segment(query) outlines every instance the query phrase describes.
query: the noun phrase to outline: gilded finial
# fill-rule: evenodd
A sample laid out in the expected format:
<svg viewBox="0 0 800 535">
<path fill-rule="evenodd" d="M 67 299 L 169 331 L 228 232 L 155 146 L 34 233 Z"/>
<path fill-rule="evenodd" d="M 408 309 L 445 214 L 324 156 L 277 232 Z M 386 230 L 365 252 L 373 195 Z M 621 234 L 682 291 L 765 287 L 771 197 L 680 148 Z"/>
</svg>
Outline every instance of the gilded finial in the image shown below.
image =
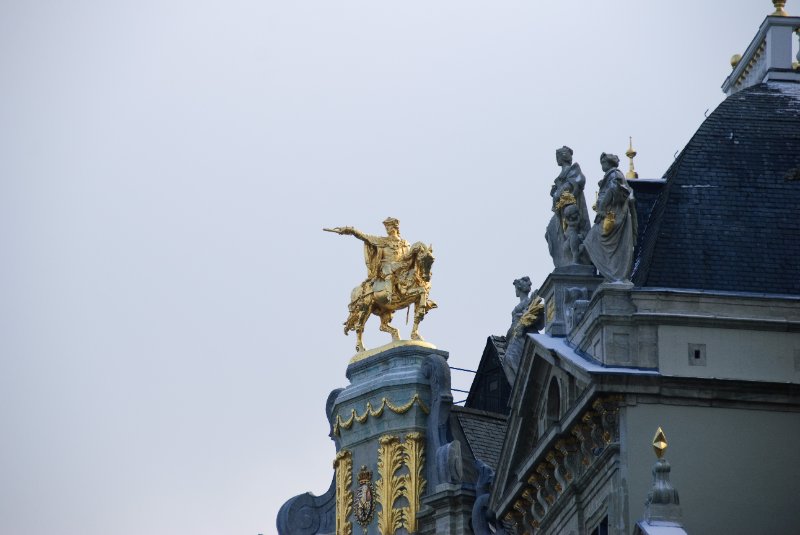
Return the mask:
<svg viewBox="0 0 800 535">
<path fill-rule="evenodd" d="M 657 430 L 652 443 L 655 453 L 658 459 L 663 458 L 664 453 L 668 446 L 665 434 L 660 426 Z"/>
<path fill-rule="evenodd" d="M 785 11 L 784 7 L 787 1 L 788 0 L 771 0 L 775 8 L 775 12 L 772 13 L 771 16 L 789 16 L 787 12 Z"/>
<path fill-rule="evenodd" d="M 628 179 L 634 179 L 638 178 L 638 173 L 635 171 L 633 158 L 638 154 L 632 147 L 632 137 L 629 137 L 629 148 L 625 153 L 629 160 L 629 169 L 625 176 L 627 180 Z"/>
<path fill-rule="evenodd" d="M 738 65 L 742 58 L 742 54 L 735 54 L 731 57 L 730 61 L 731 69 L 735 69 L 737 65 Z"/>
</svg>

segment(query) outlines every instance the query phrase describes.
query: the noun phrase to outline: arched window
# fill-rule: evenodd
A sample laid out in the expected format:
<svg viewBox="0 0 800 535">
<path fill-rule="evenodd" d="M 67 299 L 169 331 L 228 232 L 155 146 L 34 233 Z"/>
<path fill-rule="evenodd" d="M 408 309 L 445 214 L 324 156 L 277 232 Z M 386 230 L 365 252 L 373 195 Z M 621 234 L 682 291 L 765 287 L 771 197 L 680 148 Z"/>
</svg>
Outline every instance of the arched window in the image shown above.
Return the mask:
<svg viewBox="0 0 800 535">
<path fill-rule="evenodd" d="M 556 423 L 560 420 L 560 390 L 557 378 L 552 377 L 548 389 L 547 399 L 546 416 L 547 424 L 548 426 Z"/>
</svg>

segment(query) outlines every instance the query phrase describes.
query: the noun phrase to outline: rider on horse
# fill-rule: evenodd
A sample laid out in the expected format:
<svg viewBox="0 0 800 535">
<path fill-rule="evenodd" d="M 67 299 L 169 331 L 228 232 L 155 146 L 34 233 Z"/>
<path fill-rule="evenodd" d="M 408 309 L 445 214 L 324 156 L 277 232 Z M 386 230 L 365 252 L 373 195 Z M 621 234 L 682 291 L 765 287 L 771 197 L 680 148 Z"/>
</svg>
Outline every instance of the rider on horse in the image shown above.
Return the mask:
<svg viewBox="0 0 800 535">
<path fill-rule="evenodd" d="M 410 247 L 409 243 L 400 236 L 399 223 L 397 219 L 390 217 L 383 221 L 387 234 L 386 238 L 366 234 L 352 227 L 337 227 L 330 230 L 342 235 L 352 235 L 364 242 L 364 254 L 368 274 L 361 286 L 365 287 L 378 281 L 385 281 L 385 299 L 390 303 L 395 289 L 395 280 L 394 275 L 408 258 Z"/>
<path fill-rule="evenodd" d="M 367 278 L 352 291 L 348 317 L 344 324 L 345 335 L 355 330 L 357 338 L 356 351 L 364 351 L 362 335 L 366 321 L 372 314 L 381 318 L 380 330 L 391 334 L 393 340 L 399 340 L 399 331 L 390 324 L 393 314 L 398 310 L 414 306 L 414 322 L 410 335 L 412 340 L 423 340 L 418 331 L 419 324 L 429 310 L 437 307 L 436 303 L 429 299 L 431 269 L 434 259 L 431 247 L 419 242 L 411 245 L 400 236 L 398 219 L 389 217 L 383 223 L 388 235 L 384 237 L 369 235 L 351 227 L 338 227 L 324 230 L 342 235 L 352 235 L 364 242 Z"/>
</svg>

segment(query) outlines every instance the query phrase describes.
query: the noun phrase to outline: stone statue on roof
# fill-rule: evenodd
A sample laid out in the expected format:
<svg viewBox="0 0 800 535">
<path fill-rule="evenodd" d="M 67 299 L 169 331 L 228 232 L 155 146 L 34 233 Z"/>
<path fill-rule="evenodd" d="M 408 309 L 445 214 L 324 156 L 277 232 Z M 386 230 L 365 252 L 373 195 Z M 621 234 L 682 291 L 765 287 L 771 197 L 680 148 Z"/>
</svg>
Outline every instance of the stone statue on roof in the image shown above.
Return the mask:
<svg viewBox="0 0 800 535">
<path fill-rule="evenodd" d="M 612 282 L 629 280 L 632 269 L 634 247 L 636 242 L 638 222 L 633 191 L 622 172 L 618 169 L 619 159 L 615 154 L 602 153 L 600 159 L 601 167 L 605 174 L 599 183 L 599 189 L 597 202 L 594 208 L 596 212 L 595 222 L 583 242 L 583 246 L 591 261 L 605 279 Z"/>
<path fill-rule="evenodd" d="M 513 282 L 519 302 L 512 311 L 512 323 L 506 335 L 507 345 L 503 362 L 504 367 L 515 377 L 521 361 L 526 333 L 539 332 L 544 326 L 544 304 L 542 298 L 538 296 L 538 291 L 529 296 L 531 289 L 531 281 L 529 277 L 525 276 Z"/>
<path fill-rule="evenodd" d="M 367 272 L 367 278 L 352 291 L 348 317 L 344 324 L 345 335 L 354 330 L 357 336 L 356 352 L 364 351 L 362 336 L 365 323 L 372 313 L 381 318 L 380 330 L 391 334 L 393 340 L 400 340 L 399 331 L 390 324 L 394 312 L 414 305 L 414 322 L 410 336 L 412 340 L 423 340 L 418 331 L 419 324 L 429 310 L 437 307 L 436 303 L 429 299 L 431 270 L 434 259 L 431 246 L 418 242 L 411 245 L 400 236 L 399 220 L 389 217 L 383 223 L 388 236 L 370 235 L 352 227 L 337 227 L 323 230 L 343 235 L 351 235 L 364 242 L 364 255 Z"/>
<path fill-rule="evenodd" d="M 512 338 L 520 319 L 528 308 L 531 300 L 530 293 L 532 286 L 531 280 L 528 276 L 524 276 L 514 280 L 513 283 L 519 302 L 512 311 L 512 320 L 511 325 L 507 333 L 506 338 L 508 340 Z"/>
<path fill-rule="evenodd" d="M 545 236 L 548 244 L 548 248 L 556 268 L 574 264 L 589 264 L 589 260 L 582 252 L 579 246 L 589 230 L 590 226 L 588 212 L 584 195 L 585 178 L 578 163 L 572 163 L 573 152 L 571 148 L 564 146 L 556 150 L 556 162 L 562 169 L 551 187 L 552 209 L 554 213 L 548 225 Z"/>
</svg>

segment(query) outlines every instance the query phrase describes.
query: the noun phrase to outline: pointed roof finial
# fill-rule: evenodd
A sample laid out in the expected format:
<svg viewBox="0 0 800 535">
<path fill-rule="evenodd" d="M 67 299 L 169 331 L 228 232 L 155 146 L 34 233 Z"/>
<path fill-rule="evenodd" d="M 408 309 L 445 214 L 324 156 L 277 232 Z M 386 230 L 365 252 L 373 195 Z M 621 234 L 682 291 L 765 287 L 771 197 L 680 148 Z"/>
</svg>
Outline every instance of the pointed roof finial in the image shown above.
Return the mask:
<svg viewBox="0 0 800 535">
<path fill-rule="evenodd" d="M 632 144 L 632 137 L 629 137 L 629 148 L 625 153 L 629 160 L 629 169 L 625 176 L 627 180 L 628 179 L 634 179 L 638 178 L 638 173 L 635 171 L 633 158 L 637 155 L 637 152 L 633 149 Z"/>
<path fill-rule="evenodd" d="M 785 11 L 784 7 L 788 0 L 771 0 L 775 8 L 775 12 L 774 12 L 769 16 L 789 16 L 789 14 Z"/>
<path fill-rule="evenodd" d="M 668 446 L 665 434 L 660 426 L 658 427 L 652 443 L 655 453 L 658 459 L 662 459 L 665 452 Z"/>
<path fill-rule="evenodd" d="M 666 436 L 660 426 L 656 432 L 652 443 L 658 459 L 652 469 L 653 479 L 653 485 L 648 495 L 645 507 L 644 521 L 638 524 L 640 531 L 644 533 L 654 533 L 645 527 L 666 523 L 675 528 L 682 528 L 682 514 L 678 492 L 671 484 L 669 480 L 671 466 L 663 456 L 667 446 Z M 671 530 L 670 533 L 685 533 L 685 530 Z"/>
</svg>

